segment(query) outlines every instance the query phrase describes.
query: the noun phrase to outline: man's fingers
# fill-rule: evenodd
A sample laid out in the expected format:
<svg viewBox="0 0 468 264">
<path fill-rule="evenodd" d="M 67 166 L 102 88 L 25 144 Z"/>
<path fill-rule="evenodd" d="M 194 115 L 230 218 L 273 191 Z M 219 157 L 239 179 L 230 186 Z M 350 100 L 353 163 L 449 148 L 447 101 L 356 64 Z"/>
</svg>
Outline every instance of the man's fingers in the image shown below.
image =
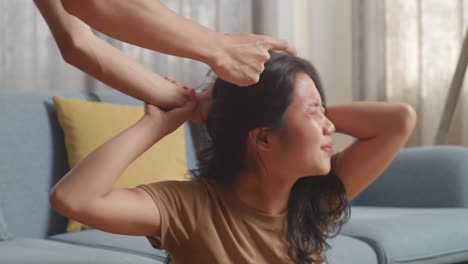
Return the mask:
<svg viewBox="0 0 468 264">
<path fill-rule="evenodd" d="M 290 54 L 291 55 L 296 55 L 297 53 L 295 47 L 286 40 L 282 40 L 271 38 L 267 38 L 263 44 L 264 47 L 269 50 L 273 50 L 284 51 Z"/>
<path fill-rule="evenodd" d="M 181 83 L 178 81 L 174 80 L 170 80 L 170 82 L 171 82 L 177 86 L 182 87 L 183 86 L 182 83 Z"/>
</svg>

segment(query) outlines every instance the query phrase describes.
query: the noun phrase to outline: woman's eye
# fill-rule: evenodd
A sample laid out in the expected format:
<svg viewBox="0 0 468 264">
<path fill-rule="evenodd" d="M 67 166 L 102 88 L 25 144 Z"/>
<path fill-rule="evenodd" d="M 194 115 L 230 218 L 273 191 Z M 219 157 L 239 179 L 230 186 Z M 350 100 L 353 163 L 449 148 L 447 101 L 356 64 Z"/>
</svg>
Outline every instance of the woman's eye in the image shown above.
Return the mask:
<svg viewBox="0 0 468 264">
<path fill-rule="evenodd" d="M 315 103 L 312 105 L 314 109 L 320 109 L 320 105 L 321 106 L 319 103 Z"/>
<path fill-rule="evenodd" d="M 322 112 L 321 110 L 320 103 L 314 102 L 315 103 L 310 103 L 309 105 L 309 109 L 308 113 L 312 115 L 313 114 L 319 114 L 317 113 Z"/>
</svg>

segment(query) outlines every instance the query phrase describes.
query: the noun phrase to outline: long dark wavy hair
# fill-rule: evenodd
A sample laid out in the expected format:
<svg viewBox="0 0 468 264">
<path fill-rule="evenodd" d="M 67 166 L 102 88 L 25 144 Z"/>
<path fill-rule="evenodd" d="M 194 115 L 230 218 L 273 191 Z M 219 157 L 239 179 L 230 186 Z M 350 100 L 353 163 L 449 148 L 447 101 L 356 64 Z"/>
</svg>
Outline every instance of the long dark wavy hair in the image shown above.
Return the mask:
<svg viewBox="0 0 468 264">
<path fill-rule="evenodd" d="M 196 178 L 204 178 L 219 184 L 231 184 L 233 179 L 243 170 L 247 147 L 248 132 L 259 127 L 267 127 L 273 130 L 277 129 L 284 125 L 284 114 L 288 106 L 292 101 L 297 72 L 304 72 L 313 80 L 324 103 L 325 97 L 320 79 L 317 72 L 311 63 L 301 58 L 281 53 L 270 52 L 271 58 L 265 65 L 265 70 L 260 76 L 259 82 L 248 87 L 238 87 L 219 78 L 215 80 L 212 92 L 211 107 L 207 117 L 206 130 L 210 140 L 210 145 L 198 154 L 198 169 L 190 171 Z M 290 192 L 287 207 L 287 217 L 289 249 L 288 254 L 292 261 L 298 264 L 327 262 L 326 257 L 319 254 L 331 248 L 326 239 L 334 237 L 340 232 L 341 226 L 349 220 L 350 208 L 343 182 L 332 172 L 326 175 L 301 177 L 293 186 Z M 312 255 L 320 256 L 312 259 Z"/>
</svg>

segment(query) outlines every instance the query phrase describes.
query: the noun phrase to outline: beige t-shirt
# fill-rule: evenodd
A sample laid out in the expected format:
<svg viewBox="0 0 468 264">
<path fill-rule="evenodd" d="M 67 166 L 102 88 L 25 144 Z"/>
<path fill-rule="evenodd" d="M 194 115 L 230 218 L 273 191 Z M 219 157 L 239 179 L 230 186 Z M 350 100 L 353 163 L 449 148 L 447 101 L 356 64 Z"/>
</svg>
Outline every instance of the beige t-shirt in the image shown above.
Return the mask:
<svg viewBox="0 0 468 264">
<path fill-rule="evenodd" d="M 149 193 L 159 208 L 161 219 L 161 237 L 153 236 L 146 236 L 154 248 L 167 250 L 170 254 L 174 264 L 187 263 L 201 263 L 205 264 L 216 263 L 294 263 L 288 256 L 287 227 L 286 213 L 276 216 L 269 215 L 249 207 L 235 196 L 231 190 L 210 182 L 204 178 L 190 181 L 168 181 L 151 183 L 137 186 Z"/>
</svg>

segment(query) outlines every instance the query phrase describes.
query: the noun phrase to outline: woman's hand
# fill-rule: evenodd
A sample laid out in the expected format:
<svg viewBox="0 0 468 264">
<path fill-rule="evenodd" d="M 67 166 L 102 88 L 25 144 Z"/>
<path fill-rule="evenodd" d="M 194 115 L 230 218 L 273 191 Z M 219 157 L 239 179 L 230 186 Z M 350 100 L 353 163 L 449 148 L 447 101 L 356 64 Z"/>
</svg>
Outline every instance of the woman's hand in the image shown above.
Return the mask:
<svg viewBox="0 0 468 264">
<path fill-rule="evenodd" d="M 175 108 L 167 112 L 151 104 L 144 102 L 144 114 L 143 118 L 148 118 L 153 121 L 156 126 L 158 126 L 159 131 L 165 136 L 171 133 L 183 124 L 193 113 L 196 108 L 197 103 L 194 89 L 190 89 L 186 88 L 187 92 L 188 99 L 182 107 Z"/>
<path fill-rule="evenodd" d="M 196 105 L 193 111 L 190 115 L 188 119 L 192 122 L 198 125 L 202 125 L 202 126 L 206 124 L 206 119 L 210 106 L 211 99 L 212 87 L 206 89 L 199 93 L 195 93 Z M 167 80 L 174 84 L 177 88 L 184 89 L 188 93 L 193 88 L 188 88 L 187 86 L 183 86 L 179 81 L 172 80 L 168 77 L 163 77 Z M 190 96 L 187 97 L 190 98 Z"/>
</svg>

